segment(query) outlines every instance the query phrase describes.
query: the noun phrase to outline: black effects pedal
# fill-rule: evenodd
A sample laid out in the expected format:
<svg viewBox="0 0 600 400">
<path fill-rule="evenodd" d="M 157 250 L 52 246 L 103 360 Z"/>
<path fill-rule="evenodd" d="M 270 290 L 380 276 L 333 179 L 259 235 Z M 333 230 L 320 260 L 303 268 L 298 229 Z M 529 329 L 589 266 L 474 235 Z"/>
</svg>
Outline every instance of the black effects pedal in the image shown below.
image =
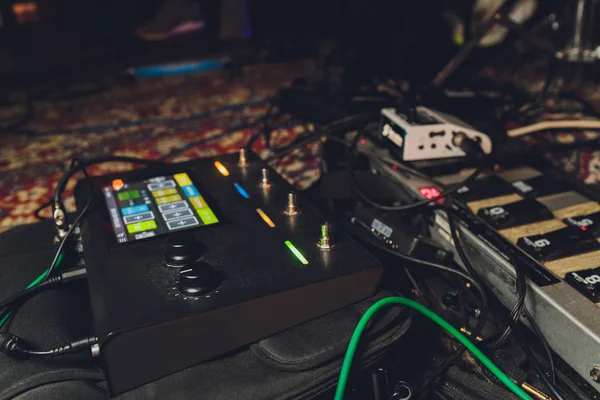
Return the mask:
<svg viewBox="0 0 600 400">
<path fill-rule="evenodd" d="M 94 205 L 82 226 L 83 245 L 95 326 L 111 392 L 115 395 L 177 371 L 223 354 L 368 297 L 376 288 L 382 272 L 378 262 L 347 234 L 326 223 L 326 216 L 301 196 L 296 197 L 292 187 L 258 160 L 230 155 L 94 178 L 94 192 L 90 193 L 88 184 L 77 185 L 76 194 L 77 206 L 82 207 L 90 195 L 95 197 Z"/>
</svg>

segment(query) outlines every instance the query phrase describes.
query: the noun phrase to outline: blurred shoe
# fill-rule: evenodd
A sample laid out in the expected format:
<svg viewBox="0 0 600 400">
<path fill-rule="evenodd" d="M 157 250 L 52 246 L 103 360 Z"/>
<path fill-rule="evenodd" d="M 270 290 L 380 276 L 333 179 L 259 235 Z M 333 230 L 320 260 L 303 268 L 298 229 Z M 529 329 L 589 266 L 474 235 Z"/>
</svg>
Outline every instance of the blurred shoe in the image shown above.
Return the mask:
<svg viewBox="0 0 600 400">
<path fill-rule="evenodd" d="M 152 20 L 136 29 L 136 36 L 141 39 L 147 41 L 159 41 L 183 34 L 203 29 L 205 25 L 204 17 L 198 1 L 192 0 L 166 0 L 157 14 Z"/>
</svg>

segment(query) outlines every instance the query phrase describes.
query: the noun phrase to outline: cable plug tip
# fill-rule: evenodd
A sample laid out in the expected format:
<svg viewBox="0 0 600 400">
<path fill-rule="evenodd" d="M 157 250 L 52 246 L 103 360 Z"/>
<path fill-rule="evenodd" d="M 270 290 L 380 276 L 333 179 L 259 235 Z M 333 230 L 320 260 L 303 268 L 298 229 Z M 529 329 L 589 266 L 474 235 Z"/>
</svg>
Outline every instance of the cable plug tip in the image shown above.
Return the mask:
<svg viewBox="0 0 600 400">
<path fill-rule="evenodd" d="M 8 333 L 0 333 L 0 352 L 7 354 L 10 354 L 14 352 L 16 347 L 18 346 L 19 341 L 17 337 Z"/>
<path fill-rule="evenodd" d="M 481 139 L 477 137 L 473 139 L 467 136 L 466 132 L 459 131 L 457 132 L 453 132 L 452 143 L 457 147 L 464 151 L 468 155 L 480 155 L 485 154 L 481 146 Z"/>
</svg>

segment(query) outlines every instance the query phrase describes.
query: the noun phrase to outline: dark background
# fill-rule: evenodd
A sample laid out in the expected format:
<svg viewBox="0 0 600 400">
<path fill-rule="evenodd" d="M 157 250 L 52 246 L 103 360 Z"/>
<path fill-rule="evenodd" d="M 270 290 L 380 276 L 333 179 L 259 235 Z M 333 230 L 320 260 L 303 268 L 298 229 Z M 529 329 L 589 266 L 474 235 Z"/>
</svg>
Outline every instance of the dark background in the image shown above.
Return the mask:
<svg viewBox="0 0 600 400">
<path fill-rule="evenodd" d="M 160 4 L 160 0 L 38 0 L 40 21 L 27 24 L 18 24 L 10 18 L 10 2 L 3 2 L 0 8 L 5 24 L 0 30 L 0 45 L 4 59 L 0 61 L 0 72 L 5 64 L 4 73 L 28 77 L 87 70 L 120 70 L 131 66 L 204 57 L 234 50 L 247 53 L 269 50 L 276 57 L 285 58 L 311 55 L 322 40 L 334 40 L 339 51 L 336 56 L 350 61 L 358 68 L 387 72 L 391 71 L 430 76 L 452 52 L 448 27 L 441 17 L 444 1 L 353 0 L 349 1 L 297 0 L 282 1 L 260 0 L 250 1 L 249 5 L 254 37 L 247 43 L 222 43 L 217 39 L 220 20 L 220 3 L 216 0 L 201 1 L 207 18 L 207 30 L 156 43 L 141 42 L 133 34 L 135 27 L 152 16 Z"/>
</svg>

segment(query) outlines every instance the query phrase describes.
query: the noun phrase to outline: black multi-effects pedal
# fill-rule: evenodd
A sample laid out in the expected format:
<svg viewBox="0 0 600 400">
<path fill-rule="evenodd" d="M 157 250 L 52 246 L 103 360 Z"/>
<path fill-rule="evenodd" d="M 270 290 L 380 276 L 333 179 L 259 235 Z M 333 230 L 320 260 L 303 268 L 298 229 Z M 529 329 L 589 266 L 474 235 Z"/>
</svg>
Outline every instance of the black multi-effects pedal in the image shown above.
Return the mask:
<svg viewBox="0 0 600 400">
<path fill-rule="evenodd" d="M 99 353 L 104 363 L 111 392 L 117 394 L 192 365 L 218 356 L 293 326 L 366 298 L 375 290 L 382 272 L 379 263 L 350 236 L 328 224 L 324 214 L 302 197 L 295 194 L 291 186 L 258 160 L 247 158 L 242 154 L 200 160 L 182 164 L 174 164 L 93 178 L 93 190 L 84 180 L 76 189 L 77 206 L 82 208 L 90 196 L 94 197 L 93 207 L 84 220 L 81 231 Z"/>
</svg>

